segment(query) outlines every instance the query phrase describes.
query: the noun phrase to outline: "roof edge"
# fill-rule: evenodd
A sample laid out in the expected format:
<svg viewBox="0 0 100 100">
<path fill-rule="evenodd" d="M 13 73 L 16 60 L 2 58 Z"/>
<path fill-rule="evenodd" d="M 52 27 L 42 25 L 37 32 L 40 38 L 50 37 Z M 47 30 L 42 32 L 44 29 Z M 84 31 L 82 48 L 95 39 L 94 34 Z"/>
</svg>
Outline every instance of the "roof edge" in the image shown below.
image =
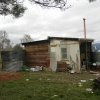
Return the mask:
<svg viewBox="0 0 100 100">
<path fill-rule="evenodd" d="M 33 44 L 44 43 L 50 43 L 50 40 L 56 39 L 59 40 L 65 40 L 78 41 L 87 41 L 85 40 L 92 42 L 95 40 L 93 39 L 85 38 L 87 39 L 83 38 L 75 38 L 63 37 L 50 37 L 50 35 L 47 39 L 43 40 L 34 41 L 30 42 L 20 43 L 23 45 Z"/>
</svg>

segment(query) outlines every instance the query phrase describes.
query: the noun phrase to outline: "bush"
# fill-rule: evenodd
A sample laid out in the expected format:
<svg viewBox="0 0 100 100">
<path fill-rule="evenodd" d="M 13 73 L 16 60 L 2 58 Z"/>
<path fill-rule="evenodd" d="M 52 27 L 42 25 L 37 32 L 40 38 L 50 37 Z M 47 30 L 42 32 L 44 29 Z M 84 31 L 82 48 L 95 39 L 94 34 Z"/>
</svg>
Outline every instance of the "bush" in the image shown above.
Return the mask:
<svg viewBox="0 0 100 100">
<path fill-rule="evenodd" d="M 28 66 L 25 65 L 21 67 L 20 71 L 26 71 L 27 72 L 28 71 L 29 73 L 30 69 Z"/>
<path fill-rule="evenodd" d="M 93 92 L 100 95 L 100 77 L 96 78 L 93 82 Z"/>
</svg>

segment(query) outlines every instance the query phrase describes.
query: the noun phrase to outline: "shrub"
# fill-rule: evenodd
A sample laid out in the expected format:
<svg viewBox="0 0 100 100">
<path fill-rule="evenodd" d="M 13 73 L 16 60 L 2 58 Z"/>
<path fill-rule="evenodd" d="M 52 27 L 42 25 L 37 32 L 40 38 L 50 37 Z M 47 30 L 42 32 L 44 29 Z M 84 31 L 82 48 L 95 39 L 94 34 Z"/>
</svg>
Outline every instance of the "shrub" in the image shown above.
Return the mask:
<svg viewBox="0 0 100 100">
<path fill-rule="evenodd" d="M 96 78 L 93 82 L 93 92 L 100 95 L 100 77 Z"/>
<path fill-rule="evenodd" d="M 26 71 L 27 72 L 28 71 L 29 73 L 30 69 L 28 66 L 25 65 L 21 67 L 20 71 Z"/>
</svg>

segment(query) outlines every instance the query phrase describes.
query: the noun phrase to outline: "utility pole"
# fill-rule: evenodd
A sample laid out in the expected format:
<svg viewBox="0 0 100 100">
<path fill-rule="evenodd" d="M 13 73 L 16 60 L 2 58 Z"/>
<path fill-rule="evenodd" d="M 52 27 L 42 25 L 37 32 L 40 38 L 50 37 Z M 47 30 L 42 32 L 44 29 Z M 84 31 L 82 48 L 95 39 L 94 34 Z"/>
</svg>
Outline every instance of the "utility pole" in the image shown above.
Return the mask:
<svg viewBox="0 0 100 100">
<path fill-rule="evenodd" d="M 83 18 L 84 26 L 84 33 L 85 45 L 85 53 L 86 63 L 86 67 L 88 70 L 88 61 L 87 48 L 87 40 L 86 27 L 86 20 L 87 19 Z"/>
<path fill-rule="evenodd" d="M 84 26 L 84 37 L 86 40 L 86 20 L 87 19 L 83 18 Z"/>
</svg>

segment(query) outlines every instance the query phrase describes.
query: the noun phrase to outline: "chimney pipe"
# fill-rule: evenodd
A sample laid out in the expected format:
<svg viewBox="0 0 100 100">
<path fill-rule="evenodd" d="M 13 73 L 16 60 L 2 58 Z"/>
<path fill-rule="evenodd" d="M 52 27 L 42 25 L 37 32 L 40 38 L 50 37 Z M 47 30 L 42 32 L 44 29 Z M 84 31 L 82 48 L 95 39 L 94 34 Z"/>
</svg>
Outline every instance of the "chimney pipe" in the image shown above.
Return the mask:
<svg viewBox="0 0 100 100">
<path fill-rule="evenodd" d="M 84 26 L 84 37 L 86 40 L 86 20 L 87 19 L 83 18 Z"/>
</svg>

